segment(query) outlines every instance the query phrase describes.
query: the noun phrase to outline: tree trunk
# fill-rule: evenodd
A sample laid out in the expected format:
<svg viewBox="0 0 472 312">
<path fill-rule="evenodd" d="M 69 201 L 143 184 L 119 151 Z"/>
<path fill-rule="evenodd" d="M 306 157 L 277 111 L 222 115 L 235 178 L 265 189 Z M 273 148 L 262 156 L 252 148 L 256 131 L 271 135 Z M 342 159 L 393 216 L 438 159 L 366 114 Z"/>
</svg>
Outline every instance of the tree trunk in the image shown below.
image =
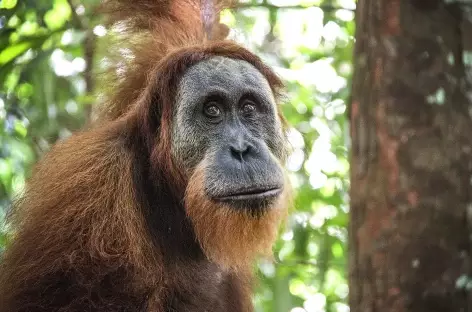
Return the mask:
<svg viewBox="0 0 472 312">
<path fill-rule="evenodd" d="M 349 274 L 351 312 L 387 312 L 391 311 L 438 312 L 472 311 L 470 270 L 471 258 L 472 193 L 471 186 L 472 158 L 472 89 L 466 73 L 471 70 L 467 60 L 471 57 L 464 49 L 472 34 L 465 7 L 451 0 L 359 0 L 356 14 L 357 24 L 354 62 L 355 66 L 350 113 L 352 145 L 351 171 L 350 263 Z"/>
</svg>

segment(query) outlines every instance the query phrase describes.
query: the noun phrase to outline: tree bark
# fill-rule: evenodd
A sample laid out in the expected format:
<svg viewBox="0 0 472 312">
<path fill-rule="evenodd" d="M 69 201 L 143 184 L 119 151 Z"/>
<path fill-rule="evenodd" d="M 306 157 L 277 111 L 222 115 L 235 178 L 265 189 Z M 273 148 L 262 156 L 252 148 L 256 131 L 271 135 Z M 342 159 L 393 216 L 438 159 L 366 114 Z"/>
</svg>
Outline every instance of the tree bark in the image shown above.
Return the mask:
<svg viewBox="0 0 472 312">
<path fill-rule="evenodd" d="M 351 204 L 349 234 L 350 252 L 349 283 L 351 312 L 387 312 L 391 311 L 438 312 L 472 311 L 472 302 L 469 294 L 472 288 L 471 259 L 472 192 L 471 187 L 472 159 L 472 87 L 466 73 L 472 70 L 467 62 L 468 52 L 464 50 L 464 38 L 472 36 L 466 8 L 456 1 L 432 0 L 358 0 L 356 16 L 357 23 L 352 94 L 349 114 L 352 140 L 351 163 Z"/>
</svg>

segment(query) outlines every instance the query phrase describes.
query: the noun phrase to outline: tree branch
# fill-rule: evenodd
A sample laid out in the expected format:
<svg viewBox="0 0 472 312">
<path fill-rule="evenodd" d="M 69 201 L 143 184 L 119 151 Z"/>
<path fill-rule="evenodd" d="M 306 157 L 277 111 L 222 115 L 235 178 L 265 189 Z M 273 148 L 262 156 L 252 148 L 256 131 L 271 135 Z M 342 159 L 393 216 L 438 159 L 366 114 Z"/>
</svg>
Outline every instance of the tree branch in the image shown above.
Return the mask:
<svg viewBox="0 0 472 312">
<path fill-rule="evenodd" d="M 72 0 L 67 0 L 72 12 L 72 21 L 74 25 L 75 28 L 82 30 L 86 30 L 84 23 L 83 24 L 82 20 L 78 14 L 77 14 L 75 5 L 73 4 Z"/>
<path fill-rule="evenodd" d="M 212 0 L 202 0 L 201 3 L 201 16 L 203 24 L 204 30 L 208 39 L 211 39 L 212 35 L 212 31 L 214 26 L 215 12 L 214 4 Z"/>
</svg>

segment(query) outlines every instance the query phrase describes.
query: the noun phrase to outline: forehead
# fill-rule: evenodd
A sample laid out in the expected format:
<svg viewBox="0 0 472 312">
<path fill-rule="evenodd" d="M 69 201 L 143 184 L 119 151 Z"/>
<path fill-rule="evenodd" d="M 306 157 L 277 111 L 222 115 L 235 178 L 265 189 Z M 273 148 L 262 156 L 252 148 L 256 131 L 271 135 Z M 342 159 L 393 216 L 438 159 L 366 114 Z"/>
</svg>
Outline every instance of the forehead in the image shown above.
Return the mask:
<svg viewBox="0 0 472 312">
<path fill-rule="evenodd" d="M 267 79 L 251 64 L 242 60 L 237 60 L 225 57 L 217 56 L 198 63 L 189 68 L 182 78 L 179 85 L 179 94 L 194 95 L 199 95 L 213 91 L 222 91 L 226 93 L 231 93 L 228 95 L 237 96 L 240 92 L 249 91 L 256 92 L 273 100 L 273 94 Z"/>
</svg>

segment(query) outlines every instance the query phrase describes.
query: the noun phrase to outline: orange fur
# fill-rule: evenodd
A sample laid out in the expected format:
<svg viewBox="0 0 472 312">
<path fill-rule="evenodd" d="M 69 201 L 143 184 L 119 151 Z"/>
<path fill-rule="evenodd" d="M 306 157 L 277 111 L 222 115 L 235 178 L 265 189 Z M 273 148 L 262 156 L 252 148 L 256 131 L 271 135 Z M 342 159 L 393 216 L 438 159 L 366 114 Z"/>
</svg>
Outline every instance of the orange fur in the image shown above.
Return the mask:
<svg viewBox="0 0 472 312">
<path fill-rule="evenodd" d="M 251 215 L 249 211 L 237 211 L 233 208 L 210 200 L 205 194 L 203 188 L 206 169 L 206 164 L 203 160 L 190 179 L 187 187 L 185 201 L 186 211 L 193 225 L 198 240 L 208 258 L 226 269 L 236 270 L 247 269 L 258 256 L 270 256 L 272 252 L 272 245 L 275 240 L 281 221 L 285 219 L 288 207 L 289 191 L 287 185 L 282 194 L 270 207 L 266 207 L 262 215 L 258 216 Z"/>
<path fill-rule="evenodd" d="M 17 297 L 25 291 L 29 291 L 42 285 L 37 283 L 49 275 L 64 272 L 81 275 L 84 289 L 88 288 L 88 283 L 100 282 L 108 275 L 125 270 L 128 276 L 123 279 L 130 283 L 129 296 L 138 295 L 155 287 L 163 275 L 160 257 L 151 242 L 142 211 L 137 205 L 131 179 L 132 159 L 119 143 L 116 123 L 87 132 L 78 133 L 68 140 L 58 143 L 36 167 L 23 195 L 16 202 L 9 221 L 16 231 L 0 263 L 0 311 L 16 311 L 14 305 L 26 305 L 29 298 Z M 85 300 L 82 294 L 77 294 L 77 300 Z M 149 270 L 157 273 L 149 276 Z M 41 301 L 34 304 L 48 304 Z M 16 300 L 25 300 L 21 304 Z M 76 303 L 70 302 L 71 308 Z"/>
</svg>

